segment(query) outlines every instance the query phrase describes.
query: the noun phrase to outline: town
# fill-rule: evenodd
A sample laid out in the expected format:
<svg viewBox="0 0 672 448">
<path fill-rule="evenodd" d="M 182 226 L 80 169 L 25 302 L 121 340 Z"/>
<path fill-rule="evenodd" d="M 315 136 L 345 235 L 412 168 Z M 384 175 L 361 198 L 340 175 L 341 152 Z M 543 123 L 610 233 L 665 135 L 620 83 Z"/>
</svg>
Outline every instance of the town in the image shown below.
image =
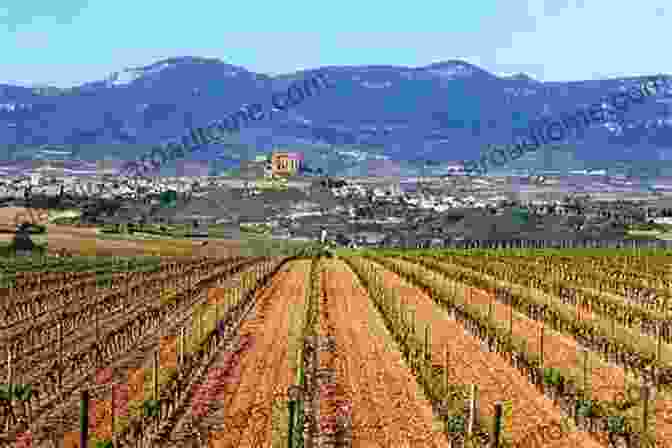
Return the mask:
<svg viewBox="0 0 672 448">
<path fill-rule="evenodd" d="M 128 239 L 141 238 L 261 239 L 328 244 L 337 247 L 447 247 L 474 244 L 542 245 L 564 247 L 584 244 L 613 245 L 667 245 L 672 203 L 664 194 L 595 187 L 614 180 L 597 176 L 559 177 L 466 177 L 457 165 L 451 174 L 429 177 L 376 176 L 352 178 L 334 178 L 306 167 L 301 152 L 276 151 L 242 161 L 235 173 L 207 173 L 212 175 L 166 177 L 125 177 L 101 163 L 93 173 L 72 175 L 59 160 L 33 162 L 34 169 L 0 179 L 0 201 L 3 207 L 25 207 L 48 210 L 41 217 L 56 225 L 95 228 L 98 234 Z M 45 222 L 34 214 L 15 218 L 4 226 L 4 232 L 31 233 L 43 232 Z M 578 185 L 587 181 L 592 189 Z"/>
</svg>

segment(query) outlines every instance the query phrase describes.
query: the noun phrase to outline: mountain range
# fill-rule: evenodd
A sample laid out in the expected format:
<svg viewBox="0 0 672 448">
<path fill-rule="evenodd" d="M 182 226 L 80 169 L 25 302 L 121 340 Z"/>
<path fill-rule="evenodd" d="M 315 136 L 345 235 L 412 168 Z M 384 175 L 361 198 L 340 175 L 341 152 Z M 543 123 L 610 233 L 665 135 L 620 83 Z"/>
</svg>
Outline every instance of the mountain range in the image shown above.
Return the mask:
<svg viewBox="0 0 672 448">
<path fill-rule="evenodd" d="M 100 80 L 69 88 L 0 85 L 0 160 L 70 157 L 83 160 L 133 160 L 159 141 L 184 134 L 189 127 L 199 127 L 253 103 L 270 104 L 271 95 L 318 72 L 325 72 L 336 88 L 324 90 L 285 113 L 276 114 L 272 121 L 262 120 L 242 130 L 225 144 L 210 145 L 190 158 L 228 164 L 276 148 L 304 151 L 307 164 L 334 174 L 350 172 L 377 160 L 389 160 L 402 175 L 422 169 L 439 170 L 445 163 L 478 158 L 488 144 L 509 144 L 517 133 L 525 131 L 530 121 L 571 112 L 596 102 L 607 95 L 642 82 L 644 77 L 566 82 L 540 82 L 524 74 L 498 76 L 464 61 L 454 60 L 418 67 L 386 66 L 331 66 L 274 76 L 256 73 L 212 58 L 184 57 L 160 60 L 148 66 L 124 69 Z M 514 162 L 504 169 L 596 169 L 653 164 L 657 167 L 672 168 L 672 117 L 669 112 L 672 89 L 633 105 L 628 112 L 603 125 L 593 126 L 566 142 Z M 176 162 L 168 162 L 162 171 L 172 174 Z"/>
</svg>

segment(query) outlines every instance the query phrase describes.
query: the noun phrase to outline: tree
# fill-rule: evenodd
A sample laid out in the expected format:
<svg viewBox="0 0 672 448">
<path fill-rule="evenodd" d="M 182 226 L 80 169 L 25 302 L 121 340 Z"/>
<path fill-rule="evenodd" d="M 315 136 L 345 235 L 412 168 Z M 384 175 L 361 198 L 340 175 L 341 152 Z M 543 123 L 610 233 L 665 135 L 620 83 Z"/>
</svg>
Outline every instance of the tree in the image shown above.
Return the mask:
<svg viewBox="0 0 672 448">
<path fill-rule="evenodd" d="M 177 192 L 172 190 L 161 192 L 160 197 L 160 201 L 161 207 L 174 208 L 176 207 L 177 197 Z"/>
<path fill-rule="evenodd" d="M 521 224 L 526 224 L 530 222 L 530 216 L 529 211 L 523 208 L 513 208 L 511 212 L 512 216 L 512 219 L 517 223 L 523 225 Z"/>
</svg>

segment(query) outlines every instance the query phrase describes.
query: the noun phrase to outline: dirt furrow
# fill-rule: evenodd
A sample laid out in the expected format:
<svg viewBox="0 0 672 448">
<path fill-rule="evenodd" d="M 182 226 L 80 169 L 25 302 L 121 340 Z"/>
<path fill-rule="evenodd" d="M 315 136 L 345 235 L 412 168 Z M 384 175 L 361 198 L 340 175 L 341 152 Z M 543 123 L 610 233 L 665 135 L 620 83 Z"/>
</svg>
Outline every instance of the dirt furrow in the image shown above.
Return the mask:
<svg viewBox="0 0 672 448">
<path fill-rule="evenodd" d="M 579 373 L 583 371 L 585 359 L 580 346 L 572 337 L 554 331 L 547 325 L 544 330 L 543 354 L 545 367 L 565 369 L 574 369 Z M 626 375 L 623 368 L 608 364 L 598 359 L 596 355 L 590 354 L 588 358 L 588 383 L 591 387 L 592 396 L 595 400 L 606 401 L 616 400 L 618 392 L 623 392 L 626 381 Z M 528 318 L 519 314 L 514 311 L 513 334 L 527 340 L 528 346 L 531 351 L 541 352 L 541 330 L 544 325 L 540 322 Z M 672 441 L 672 401 L 660 398 L 654 401 L 655 408 L 656 436 L 656 441 Z M 495 319 L 506 322 L 510 319 L 511 306 L 495 300 L 491 295 L 484 291 L 476 288 L 469 288 L 471 304 L 481 304 L 486 308 L 492 301 L 492 312 Z M 584 308 L 578 317 L 591 319 L 595 317 L 589 309 Z M 635 383 L 636 379 L 632 375 L 628 375 L 628 383 Z"/>
<path fill-rule="evenodd" d="M 328 310 L 332 328 L 330 332 L 335 338 L 337 355 L 335 360 L 336 380 L 345 395 L 344 399 L 350 402 L 352 413 L 352 447 L 447 447 L 448 443 L 434 419 L 430 403 L 424 397 L 422 391 L 415 378 L 404 362 L 400 352 L 393 342 L 366 291 L 346 264 L 341 261 L 332 261 L 325 264 L 324 279 Z"/>
<path fill-rule="evenodd" d="M 159 328 L 151 330 L 139 339 L 123 353 L 119 353 L 107 362 L 107 367 L 100 370 L 104 379 L 99 378 L 95 383 L 115 381 L 124 385 L 131 385 L 130 376 L 138 373 L 137 367 L 146 363 L 149 355 L 158 344 L 159 338 L 162 331 L 171 331 L 182 322 L 189 318 L 193 312 L 193 304 L 205 299 L 209 286 L 203 283 L 192 295 L 190 301 L 191 305 L 184 305 L 167 316 Z M 35 425 L 40 428 L 44 428 L 59 434 L 64 431 L 71 436 L 77 436 L 75 429 L 77 425 L 79 409 L 76 404 L 79 398 L 78 394 L 66 395 L 64 402 L 47 404 L 39 417 L 44 422 Z M 74 387 L 80 388 L 87 384 L 91 385 L 91 378 L 95 374 L 91 371 L 91 376 L 83 377 L 64 381 L 64 390 Z M 92 396 L 93 401 L 109 401 L 111 393 L 109 389 L 99 391 Z M 117 390 L 120 397 L 128 395 L 128 386 Z"/>
<path fill-rule="evenodd" d="M 237 359 L 231 360 L 231 352 L 224 352 L 214 360 L 208 372 L 204 387 L 214 389 L 215 400 L 206 404 L 208 408 L 207 415 L 202 415 L 203 423 L 210 429 L 208 446 L 215 448 L 248 447 L 252 448 L 271 446 L 274 436 L 278 404 L 286 406 L 287 390 L 297 372 L 290 365 L 289 357 L 296 355 L 287 351 L 291 320 L 290 311 L 291 305 L 305 303 L 305 287 L 310 269 L 310 261 L 298 261 L 289 263 L 272 279 L 270 287 L 260 292 L 251 318 L 243 323 L 240 330 L 240 341 L 246 346 Z M 192 414 L 198 409 L 201 397 L 196 393 L 188 411 Z"/>
<path fill-rule="evenodd" d="M 396 290 L 409 306 L 414 308 L 417 323 L 431 323 L 431 346 L 433 359 L 443 359 L 446 346 L 450 354 L 450 381 L 461 384 L 477 384 L 479 388 L 479 407 L 483 415 L 494 417 L 494 406 L 497 401 L 510 401 L 513 408 L 513 419 L 511 427 L 511 439 L 515 443 L 524 439 L 527 433 L 535 432 L 542 426 L 554 423 L 561 424 L 562 416 L 559 409 L 554 406 L 551 400 L 541 394 L 513 367 L 504 359 L 495 353 L 483 352 L 479 341 L 466 333 L 466 329 L 459 323 L 451 319 L 447 312 L 441 309 L 425 294 L 390 271 L 384 271 L 385 284 L 390 288 Z M 544 446 L 549 448 L 574 447 L 596 447 L 601 446 L 585 432 L 573 432 L 556 441 L 549 441 Z"/>
</svg>

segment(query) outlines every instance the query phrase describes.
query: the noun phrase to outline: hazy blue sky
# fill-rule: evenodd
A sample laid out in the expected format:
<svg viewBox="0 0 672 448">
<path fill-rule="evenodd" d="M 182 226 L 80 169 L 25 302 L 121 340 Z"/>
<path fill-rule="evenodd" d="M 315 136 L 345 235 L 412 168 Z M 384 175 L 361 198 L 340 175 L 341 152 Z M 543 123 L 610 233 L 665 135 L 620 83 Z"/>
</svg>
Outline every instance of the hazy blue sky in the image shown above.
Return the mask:
<svg viewBox="0 0 672 448">
<path fill-rule="evenodd" d="M 672 73 L 672 59 L 668 51 L 672 35 L 672 2 L 668 0 L 617 1 L 613 0 L 572 0 L 370 1 L 354 0 L 323 1 L 293 0 L 277 1 L 195 0 L 191 1 L 165 0 L 4 0 L 0 6 L 0 53 L 3 59 L 0 72 L 0 83 L 27 85 L 41 83 L 64 87 L 101 79 L 126 67 L 148 65 L 160 59 L 178 56 L 214 57 L 249 70 L 271 74 L 329 65 L 354 65 L 375 64 L 417 66 L 453 59 L 462 59 L 497 74 L 527 73 L 539 80 L 550 81 L 578 80 L 621 76 Z"/>
</svg>

